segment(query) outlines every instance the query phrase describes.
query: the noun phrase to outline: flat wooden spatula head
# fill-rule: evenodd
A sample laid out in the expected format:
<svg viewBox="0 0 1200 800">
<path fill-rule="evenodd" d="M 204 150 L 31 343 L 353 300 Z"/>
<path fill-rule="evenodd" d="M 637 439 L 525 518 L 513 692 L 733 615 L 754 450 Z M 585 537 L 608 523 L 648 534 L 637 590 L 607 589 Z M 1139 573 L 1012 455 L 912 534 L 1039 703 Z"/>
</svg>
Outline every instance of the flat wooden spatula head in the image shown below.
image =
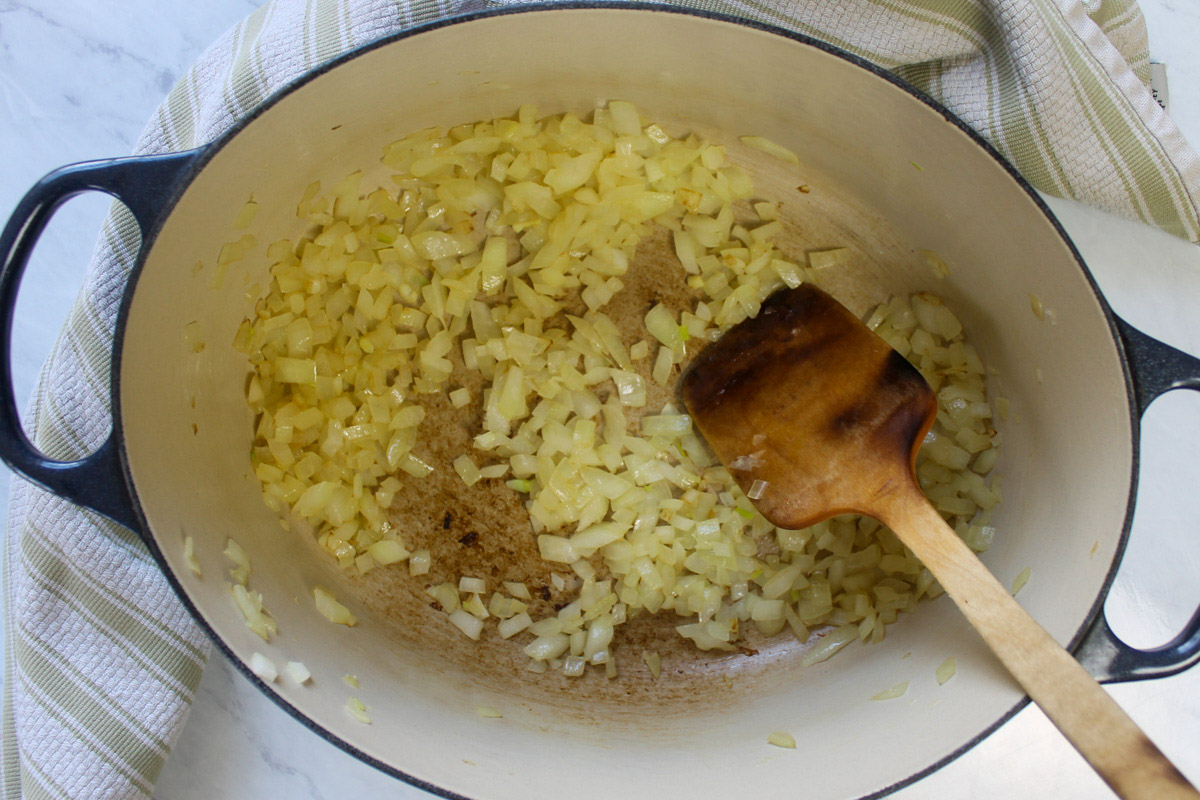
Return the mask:
<svg viewBox="0 0 1200 800">
<path fill-rule="evenodd" d="M 919 372 L 840 303 L 815 286 L 806 284 L 776 293 L 764 303 L 757 317 L 738 324 L 698 356 L 682 382 L 683 400 L 701 433 L 765 518 L 782 528 L 801 528 L 845 512 L 879 516 L 889 494 L 911 487 L 916 452 L 936 416 L 936 397 Z"/>
</svg>

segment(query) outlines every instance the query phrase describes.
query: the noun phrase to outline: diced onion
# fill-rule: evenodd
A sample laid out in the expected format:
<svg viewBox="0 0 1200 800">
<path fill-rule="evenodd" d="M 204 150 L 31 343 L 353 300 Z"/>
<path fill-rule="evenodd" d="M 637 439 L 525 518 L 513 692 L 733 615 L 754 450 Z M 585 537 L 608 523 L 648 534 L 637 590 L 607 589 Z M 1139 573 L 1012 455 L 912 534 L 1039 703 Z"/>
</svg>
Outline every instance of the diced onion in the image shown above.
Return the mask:
<svg viewBox="0 0 1200 800">
<path fill-rule="evenodd" d="M 498 624 L 498 630 L 502 638 L 507 639 L 528 628 L 532 625 L 532 620 L 530 616 L 527 612 L 523 612 L 507 619 L 500 620 Z"/>
<path fill-rule="evenodd" d="M 245 229 L 249 228 L 255 217 L 259 209 L 259 205 L 252 198 L 247 201 L 239 212 L 233 223 L 233 229 Z"/>
<path fill-rule="evenodd" d="M 782 731 L 776 731 L 769 734 L 767 738 L 768 743 L 777 747 L 789 749 L 796 749 L 796 742 L 793 736 L 789 733 Z"/>
<path fill-rule="evenodd" d="M 816 664 L 853 640 L 877 643 L 890 623 L 942 589 L 898 538 L 871 519 L 842 516 L 797 532 L 775 528 L 749 507 L 769 489 L 760 479 L 742 491 L 732 476 L 764 464 L 767 449 L 751 450 L 721 467 L 673 404 L 653 408 L 701 348 L 749 316 L 780 286 L 796 287 L 821 270 L 847 269 L 855 249 L 827 245 L 798 262 L 773 244 L 791 217 L 780 203 L 756 195 L 752 181 L 719 143 L 670 136 L 625 101 L 613 101 L 587 121 L 570 115 L 539 118 L 530 106 L 507 118 L 412 134 L 384 148 L 385 188 L 370 185 L 366 170 L 350 174 L 326 191 L 311 183 L 296 206 L 305 235 L 269 244 L 270 286 L 232 338 L 252 366 L 245 397 L 255 415 L 253 469 L 268 506 L 310 527 L 319 546 L 343 567 L 361 574 L 407 561 L 410 576 L 428 575 L 434 568 L 429 548 L 410 553 L 389 512 L 417 482 L 450 466 L 467 486 L 498 478 L 524 504 L 543 560 L 570 566 L 548 575 L 557 610 L 535 620 L 529 586 L 510 582 L 487 598 L 482 578 L 440 575 L 428 591 L 465 635 L 478 640 L 489 623 L 506 639 L 530 631 L 523 643 L 535 669 L 582 675 L 590 663 L 615 676 L 614 642 L 618 627 L 638 613 L 670 612 L 684 618 L 675 630 L 700 649 L 736 650 L 746 624 L 768 637 L 788 629 L 802 642 L 825 630 L 802 660 Z M 868 326 L 917 366 L 938 394 L 939 415 L 916 461 L 920 486 L 970 546 L 982 551 L 996 534 L 990 516 L 1001 495 L 994 471 L 998 443 L 982 362 L 952 311 L 934 294 L 895 298 L 869 313 Z M 642 319 L 609 317 L 606 306 L 622 293 L 640 241 L 656 226 L 667 230 L 692 300 L 684 308 L 655 300 Z M 425 410 L 449 405 L 458 421 L 478 415 L 473 452 L 433 456 Z M 256 633 L 272 636 L 274 623 L 244 586 L 250 569 L 232 548 L 236 599 Z M 224 271 L 258 245 L 247 233 L 221 250 L 217 268 Z M 798 155 L 762 137 L 743 137 L 742 144 L 796 165 Z M 324 616 L 353 626 L 350 611 L 327 593 L 313 593 Z M 936 274 L 949 273 L 939 256 L 921 251 Z M 656 653 L 643 656 L 656 679 L 662 666 Z M 186 341 L 196 347 L 200 330 L 185 326 Z M 1007 415 L 1008 401 L 996 401 L 999 419 Z"/>
<path fill-rule="evenodd" d="M 642 417 L 641 422 L 643 436 L 652 437 L 678 438 L 692 431 L 692 421 L 689 415 L 683 414 L 675 414 L 673 415 L 649 415 Z"/>
<path fill-rule="evenodd" d="M 311 673 L 303 663 L 296 661 L 288 661 L 283 670 L 284 675 L 297 685 L 303 685 L 307 683 L 311 680 Z"/>
<path fill-rule="evenodd" d="M 770 140 L 760 136 L 741 136 L 741 141 L 749 147 L 766 153 L 774 157 L 791 164 L 798 164 L 799 160 L 798 156 L 790 150 Z"/>
<path fill-rule="evenodd" d="M 655 304 L 645 316 L 644 322 L 648 331 L 664 346 L 673 348 L 683 343 L 679 326 L 671 312 L 663 304 Z"/>
<path fill-rule="evenodd" d="M 943 685 L 955 675 L 956 671 L 956 659 L 953 657 L 947 657 L 937 668 L 935 672 L 936 679 L 939 685 Z"/>
<path fill-rule="evenodd" d="M 527 601 L 532 599 L 529 589 L 524 583 L 516 582 L 504 582 L 503 586 L 512 596 Z"/>
<path fill-rule="evenodd" d="M 409 557 L 409 553 L 399 541 L 385 539 L 374 543 L 368 549 L 368 553 L 378 565 L 384 566 L 399 562 Z"/>
<path fill-rule="evenodd" d="M 268 615 L 263 607 L 261 594 L 247 589 L 238 582 L 229 587 L 234 600 L 245 621 L 247 628 L 258 635 L 265 641 L 270 641 L 270 637 L 278 633 L 277 623 Z"/>
<path fill-rule="evenodd" d="M 426 574 L 430 571 L 431 563 L 431 557 L 429 549 L 421 549 L 412 554 L 409 560 L 410 570 L 410 574 L 414 576 Z"/>
<path fill-rule="evenodd" d="M 485 620 L 491 615 L 478 594 L 470 594 L 462 603 L 462 608 L 473 616 L 480 620 Z"/>
<path fill-rule="evenodd" d="M 280 357 L 275 362 L 274 378 L 282 383 L 307 384 L 315 384 L 317 376 L 317 363 L 311 359 L 303 359 L 284 357 Z"/>
<path fill-rule="evenodd" d="M 570 642 L 568 637 L 560 633 L 539 636 L 525 647 L 524 652 L 532 659 L 536 661 L 549 661 L 563 654 L 568 649 Z"/>
<path fill-rule="evenodd" d="M 238 583 L 245 587 L 252 568 L 249 559 L 243 548 L 234 539 L 228 538 L 224 554 L 236 565 L 230 571 L 231 577 Z"/>
<path fill-rule="evenodd" d="M 826 269 L 843 263 L 849 260 L 851 256 L 851 251 L 846 248 L 837 248 L 829 250 L 813 251 L 809 253 L 809 259 L 810 267 L 814 269 Z"/>
<path fill-rule="evenodd" d="M 184 542 L 184 559 L 190 571 L 197 577 L 202 577 L 202 571 L 194 550 L 194 539 L 190 536 L 186 536 Z"/>
<path fill-rule="evenodd" d="M 441 584 L 430 587 L 426 589 L 426 593 L 437 601 L 448 614 L 458 610 L 460 603 L 459 591 L 455 587 L 453 583 L 446 582 Z"/>
<path fill-rule="evenodd" d="M 657 652 L 649 651 L 645 651 L 642 655 L 645 662 L 651 674 L 652 679 L 657 681 L 661 672 L 661 657 Z"/>
<path fill-rule="evenodd" d="M 453 462 L 453 467 L 459 476 L 467 486 L 471 486 L 478 482 L 482 476 L 479 469 L 468 455 L 463 454 L 455 458 Z"/>
<path fill-rule="evenodd" d="M 1020 591 L 1029 581 L 1031 574 L 1031 569 L 1027 567 L 1021 571 L 1013 581 L 1011 588 L 1011 595 L 1016 596 Z"/>
<path fill-rule="evenodd" d="M 578 557 L 570 540 L 564 537 L 547 534 L 538 535 L 539 553 L 544 560 L 553 562 L 568 563 L 574 562 Z"/>
<path fill-rule="evenodd" d="M 1042 299 L 1035 294 L 1029 293 L 1029 297 L 1031 309 L 1034 315 L 1040 320 L 1045 319 L 1045 308 Z"/>
<path fill-rule="evenodd" d="M 271 683 L 275 681 L 278 676 L 278 671 L 273 661 L 269 658 L 261 653 L 256 651 L 251 656 L 248 665 L 253 673 L 267 683 Z"/>
<path fill-rule="evenodd" d="M 371 720 L 367 712 L 367 708 L 358 698 L 350 697 L 345 707 L 348 714 L 357 721 L 363 724 L 371 724 Z"/>
<path fill-rule="evenodd" d="M 486 591 L 486 583 L 483 579 L 477 578 L 461 577 L 458 586 L 458 591 L 463 592 L 481 594 Z"/>
<path fill-rule="evenodd" d="M 801 659 L 801 665 L 807 667 L 826 660 L 859 636 L 857 626 L 852 624 L 846 624 L 822 636 L 811 650 L 807 651 Z"/>
<path fill-rule="evenodd" d="M 450 621 L 467 636 L 472 639 L 479 639 L 483 628 L 483 621 L 479 619 L 462 609 L 457 609 L 449 615 Z"/>
<path fill-rule="evenodd" d="M 318 612 L 332 622 L 352 627 L 357 624 L 357 620 L 351 612 L 335 598 L 331 592 L 321 587 L 314 587 L 313 596 Z"/>
<path fill-rule="evenodd" d="M 909 683 L 906 680 L 869 698 L 874 701 L 880 701 L 894 699 L 898 698 L 904 695 L 907 691 Z"/>
<path fill-rule="evenodd" d="M 942 257 L 934 251 L 930 250 L 920 250 L 919 253 L 925 260 L 937 278 L 944 278 L 949 276 L 951 271 L 949 267 Z"/>
</svg>

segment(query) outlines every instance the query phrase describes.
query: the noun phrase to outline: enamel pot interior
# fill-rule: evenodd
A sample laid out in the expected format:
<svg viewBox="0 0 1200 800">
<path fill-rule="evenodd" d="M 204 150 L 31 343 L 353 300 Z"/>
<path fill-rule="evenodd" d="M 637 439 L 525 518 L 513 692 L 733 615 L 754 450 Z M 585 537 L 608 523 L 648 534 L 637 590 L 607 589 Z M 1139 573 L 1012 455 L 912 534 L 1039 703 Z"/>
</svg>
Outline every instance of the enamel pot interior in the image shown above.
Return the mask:
<svg viewBox="0 0 1200 800">
<path fill-rule="evenodd" d="M 215 259 L 242 204 L 253 194 L 261 209 L 250 232 L 263 244 L 302 232 L 293 210 L 306 185 L 319 178 L 327 188 L 355 169 L 382 183 L 381 147 L 411 131 L 511 114 L 521 104 L 583 114 L 609 99 L 628 99 L 674 134 L 692 131 L 717 137 L 756 175 L 758 194 L 784 203 L 785 249 L 798 259 L 811 249 L 848 245 L 855 254 L 850 266 L 830 271 L 824 286 L 860 312 L 896 293 L 931 289 L 948 300 L 995 375 L 993 391 L 1011 399 L 1000 466 L 1005 498 L 995 520 L 1000 534 L 983 559 L 1003 583 L 1032 568 L 1020 601 L 1061 643 L 1072 643 L 1092 617 L 1119 549 L 1130 495 L 1133 436 L 1122 362 L 1102 303 L 1062 237 L 1030 192 L 960 127 L 886 77 L 812 43 L 718 19 L 641 9 L 557 9 L 475 18 L 382 44 L 313 76 L 222 143 L 179 198 L 147 253 L 126 308 L 119 371 L 120 424 L 132 487 L 168 572 L 222 647 L 240 661 L 259 650 L 278 663 L 302 660 L 315 678 L 304 688 L 280 682 L 263 688 L 325 736 L 375 764 L 444 793 L 487 798 L 541 797 L 566 788 L 577 797 L 856 797 L 884 791 L 965 749 L 1011 712 L 1023 699 L 946 598 L 891 627 L 879 646 L 852 646 L 828 662 L 801 669 L 799 643 L 782 635 L 752 656 L 693 654 L 677 646 L 669 619 L 641 625 L 617 643 L 619 678 L 531 675 L 513 641 L 469 642 L 429 605 L 423 587 L 462 574 L 537 579 L 529 530 L 516 500 L 468 492 L 448 480 L 410 485 L 406 523 L 435 550 L 434 573 L 411 579 L 402 567 L 349 578 L 298 531 L 285 531 L 263 503 L 248 460 L 253 420 L 243 397 L 248 364 L 229 344 L 266 279 L 264 246 L 214 282 Z M 234 537 L 252 557 L 251 584 L 280 625 L 269 645 L 247 630 L 228 593 L 225 538 Z M 328 585 L 359 617 L 354 629 L 330 624 L 314 610 L 312 585 Z M 456 436 L 467 442 L 465 415 L 425 428 L 434 458 L 452 453 Z M 774 160 L 739 144 L 745 133 L 768 137 L 801 154 L 799 167 Z M 368 705 L 373 724 L 356 723 L 342 709 L 351 693 Z M 936 279 L 919 250 L 936 250 L 952 268 L 949 277 Z M 183 560 L 183 537 L 192 536 L 204 577 L 193 576 Z M 640 656 L 645 648 L 663 653 L 663 675 L 653 682 Z M 778 729 L 795 735 L 797 751 L 769 747 L 765 737 Z M 934 670 L 948 656 L 957 657 L 957 676 L 939 687 Z M 873 703 L 870 697 L 905 680 L 910 687 L 901 699 Z M 1054 310 L 1054 323 L 1030 313 L 1031 292 Z M 667 270 L 669 256 L 647 248 L 645 268 Z M 205 348 L 196 354 L 182 329 L 193 321 Z M 465 554 L 456 539 L 474 529 L 480 545 Z M 502 719 L 480 718 L 479 706 L 498 708 Z M 355 673 L 362 687 L 351 691 L 340 678 Z M 436 540 L 447 511 L 453 528 Z"/>
</svg>

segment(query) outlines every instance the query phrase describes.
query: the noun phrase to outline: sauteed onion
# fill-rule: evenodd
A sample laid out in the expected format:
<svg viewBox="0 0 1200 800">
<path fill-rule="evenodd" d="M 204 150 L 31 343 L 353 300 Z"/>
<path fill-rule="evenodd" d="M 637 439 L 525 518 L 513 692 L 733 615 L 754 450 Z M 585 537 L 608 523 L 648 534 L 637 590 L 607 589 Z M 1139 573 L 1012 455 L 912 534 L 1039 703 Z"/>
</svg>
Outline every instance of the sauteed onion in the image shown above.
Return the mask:
<svg viewBox="0 0 1200 800">
<path fill-rule="evenodd" d="M 816 270 L 853 269 L 853 251 L 842 246 L 813 252 L 803 267 L 776 249 L 778 204 L 755 201 L 753 184 L 722 144 L 672 136 L 624 102 L 611 102 L 588 122 L 569 114 L 540 118 L 530 106 L 507 118 L 415 133 L 386 147 L 382 160 L 394 189 L 356 171 L 327 191 L 312 184 L 297 206 L 307 234 L 270 245 L 271 284 L 234 340 L 253 366 L 246 398 L 257 415 L 252 456 L 267 505 L 310 526 L 320 546 L 346 569 L 362 573 L 408 561 L 413 576 L 429 572 L 429 552 L 414 553 L 387 514 L 409 477 L 453 469 L 465 484 L 501 480 L 522 496 L 541 555 L 575 583 L 575 599 L 551 617 L 532 619 L 525 585 L 490 586 L 471 576 L 427 590 L 466 636 L 518 637 L 536 672 L 553 667 L 572 677 L 602 663 L 611 677 L 619 627 L 634 614 L 667 610 L 688 619 L 675 629 L 701 649 L 734 650 L 749 623 L 768 636 L 787 629 L 804 641 L 813 629 L 838 628 L 813 662 L 855 639 L 878 641 L 898 614 L 940 591 L 931 576 L 891 533 L 872 520 L 843 517 L 800 531 L 778 530 L 761 518 L 672 402 L 650 406 L 702 346 L 748 316 L 776 289 L 820 277 Z M 992 426 L 983 365 L 952 312 L 933 295 L 893 299 L 872 314 L 869 325 L 921 368 L 939 394 L 940 412 L 918 463 L 921 485 L 972 547 L 984 549 L 994 533 L 986 522 L 1000 495 L 991 473 L 999 438 Z M 685 308 L 654 305 L 638 331 L 622 330 L 604 311 L 636 263 L 637 246 L 656 229 L 666 229 L 696 302 Z M 479 427 L 473 451 L 441 465 L 422 455 L 423 396 L 445 392 L 456 407 L 479 403 Z M 484 379 L 480 397 L 453 382 L 459 365 Z M 763 139 L 743 139 L 748 145 L 793 163 L 796 156 Z M 323 602 L 332 620 L 353 625 L 347 609 Z"/>
</svg>

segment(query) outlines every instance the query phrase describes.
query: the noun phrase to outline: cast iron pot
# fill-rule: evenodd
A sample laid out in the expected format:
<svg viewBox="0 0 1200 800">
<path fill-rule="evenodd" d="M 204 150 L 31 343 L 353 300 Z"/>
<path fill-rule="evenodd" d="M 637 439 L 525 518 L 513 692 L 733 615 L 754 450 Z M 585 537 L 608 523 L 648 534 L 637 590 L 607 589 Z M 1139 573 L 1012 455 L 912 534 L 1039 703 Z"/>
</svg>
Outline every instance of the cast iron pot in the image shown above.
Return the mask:
<svg viewBox="0 0 1200 800">
<path fill-rule="evenodd" d="M 225 654 L 269 696 L 315 732 L 378 768 L 441 795 L 486 798 L 546 797 L 565 789 L 578 797 L 778 797 L 843 798 L 882 795 L 946 763 L 1008 719 L 1027 701 L 946 599 L 926 604 L 875 646 L 851 648 L 824 664 L 801 669 L 797 642 L 780 636 L 751 657 L 701 655 L 677 647 L 668 620 L 644 626 L 618 647 L 620 678 L 532 676 L 513 642 L 471 643 L 448 625 L 402 568 L 349 579 L 264 506 L 247 458 L 253 421 L 242 394 L 249 367 L 228 344 L 253 305 L 246 286 L 264 282 L 266 256 L 251 256 L 211 289 L 213 262 L 242 204 L 253 194 L 261 210 L 252 230 L 262 244 L 301 232 L 293 210 L 306 185 L 318 178 L 327 187 L 357 168 L 382 181 L 381 147 L 411 131 L 509 114 L 520 104 L 585 113 L 608 99 L 628 99 L 671 131 L 718 135 L 756 176 L 758 193 L 784 203 L 785 252 L 844 245 L 855 251 L 853 268 L 832 272 L 825 286 L 858 311 L 897 293 L 933 288 L 951 304 L 1012 403 L 999 470 L 1004 479 L 996 542 L 983 559 L 1004 583 L 1029 566 L 1036 577 L 1019 596 L 1024 607 L 1103 681 L 1170 675 L 1200 660 L 1200 614 L 1174 642 L 1154 651 L 1136 651 L 1114 637 L 1100 610 L 1127 540 L 1135 489 L 1140 415 L 1156 396 L 1174 387 L 1200 388 L 1200 362 L 1134 330 L 1113 315 L 1067 236 L 1034 191 L 992 148 L 936 103 L 870 63 L 801 35 L 713 15 L 624 4 L 513 10 L 465 17 L 377 42 L 305 75 L 220 139 L 192 152 L 71 165 L 48 175 L 21 202 L 0 239 L 1 354 L 8 363 L 14 298 L 30 251 L 56 206 L 82 190 L 109 192 L 132 211 L 143 237 L 119 316 L 112 361 L 113 432 L 98 451 L 75 463 L 52 462 L 29 443 L 18 423 L 8 368 L 3 370 L 0 454 L 17 473 L 139 532 L 183 601 Z M 241 542 L 255 566 L 251 581 L 280 625 L 269 646 L 246 629 L 228 593 L 221 552 L 229 535 Z M 496 523 L 494 507 L 448 491 L 414 496 L 436 521 L 449 511 L 457 525 Z M 306 687 L 259 681 L 244 666 L 254 651 L 307 664 L 316 680 Z M 309 592 L 316 582 L 331 587 L 359 618 L 355 629 L 331 624 L 316 613 Z M 802 166 L 790 166 L 739 146 L 743 134 L 766 136 L 801 154 Z M 344 714 L 344 673 L 356 673 L 374 724 L 362 725 Z M 475 564 L 443 547 L 433 579 L 465 567 L 504 573 L 505 563 Z M 918 249 L 936 250 L 953 269 L 945 280 L 935 279 Z M 643 647 L 664 653 L 664 675 L 654 682 L 639 658 Z M 205 576 L 197 579 L 183 563 L 183 537 L 192 536 Z M 796 736 L 797 752 L 766 747 L 766 735 L 780 729 Z M 906 679 L 911 684 L 902 701 L 870 702 L 869 697 Z M 933 672 L 948 655 L 957 657 L 958 676 L 939 688 Z M 1030 313 L 1030 292 L 1056 311 L 1056 325 Z M 207 347 L 195 354 L 181 330 L 194 320 Z M 532 537 L 509 533 L 518 561 Z M 479 706 L 500 709 L 501 719 L 481 719 Z"/>
</svg>

